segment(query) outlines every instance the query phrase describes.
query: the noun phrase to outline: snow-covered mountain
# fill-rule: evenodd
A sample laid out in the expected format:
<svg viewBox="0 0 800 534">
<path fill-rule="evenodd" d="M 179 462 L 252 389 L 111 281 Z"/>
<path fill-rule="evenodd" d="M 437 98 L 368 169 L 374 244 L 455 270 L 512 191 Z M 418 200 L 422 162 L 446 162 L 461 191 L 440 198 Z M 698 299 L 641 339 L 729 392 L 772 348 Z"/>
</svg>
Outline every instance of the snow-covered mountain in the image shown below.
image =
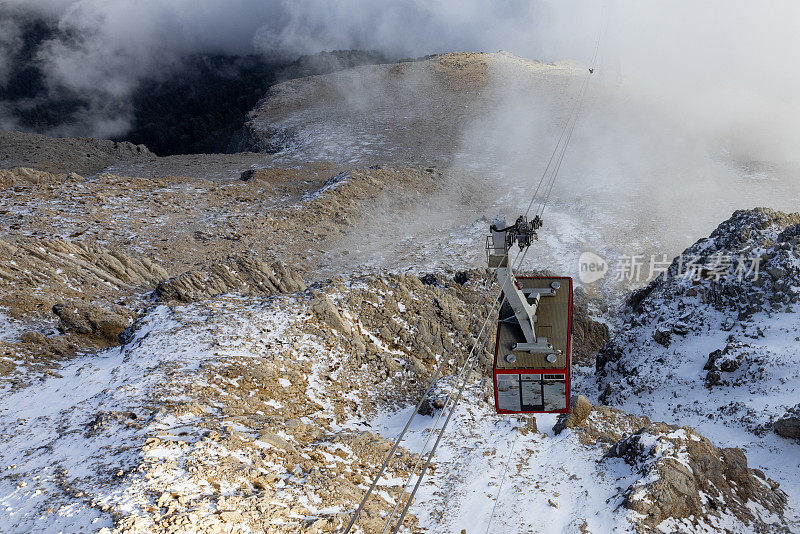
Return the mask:
<svg viewBox="0 0 800 534">
<path fill-rule="evenodd" d="M 786 214 L 765 209 L 736 212 L 707 238 L 702 239 L 684 251 L 659 278 L 630 297 L 628 315 L 611 340 L 601 351 L 597 360 L 603 402 L 636 413 L 690 426 L 719 444 L 742 447 L 752 463 L 767 472 L 789 493 L 791 506 L 795 509 L 800 495 L 797 473 L 800 463 L 797 407 L 800 402 L 800 319 L 795 311 L 800 291 L 800 214 Z"/>
<path fill-rule="evenodd" d="M 382 532 L 392 509 L 404 504 L 432 441 L 464 379 L 464 393 L 400 532 L 799 532 L 800 325 L 796 312 L 800 281 L 800 216 L 763 209 L 740 211 L 674 261 L 664 275 L 632 294 L 612 280 L 575 289 L 575 398 L 569 416 L 512 417 L 495 415 L 489 377 L 491 338 L 479 335 L 500 290 L 487 282 L 482 237 L 496 212 L 523 212 L 530 198 L 532 167 L 551 150 L 514 124 L 543 124 L 542 139 L 568 110 L 579 67 L 536 63 L 505 54 L 450 54 L 397 65 L 372 66 L 280 84 L 259 104 L 246 128 L 252 141 L 285 142 L 276 153 L 122 158 L 98 174 L 60 173 L 74 156 L 92 160 L 85 173 L 95 173 L 115 152 L 84 153 L 94 143 L 59 141 L 57 162 L 43 169 L 0 170 L 0 420 L 5 446 L 0 449 L 0 528 L 2 532 L 342 532 L 410 415 L 415 419 L 355 526 L 359 532 Z M 668 189 L 659 178 L 630 187 L 642 167 L 623 160 L 630 174 L 609 183 L 617 153 L 565 170 L 524 269 L 577 275 L 578 255 L 587 249 L 608 255 L 687 245 L 741 204 L 743 190 L 783 205 L 793 202 L 793 184 L 734 174 L 724 156 L 695 172 L 710 172 L 731 191 L 707 212 L 695 213 L 696 199 L 678 207 L 651 203 Z M 443 372 L 419 412 L 415 405 L 440 364 Z M 48 139 L 38 139 L 34 163 L 48 154 Z M 670 178 L 678 172 L 660 159 L 652 165 Z M 602 113 L 586 119 L 596 126 L 608 117 Z M 631 144 L 638 129 L 618 133 Z"/>
</svg>

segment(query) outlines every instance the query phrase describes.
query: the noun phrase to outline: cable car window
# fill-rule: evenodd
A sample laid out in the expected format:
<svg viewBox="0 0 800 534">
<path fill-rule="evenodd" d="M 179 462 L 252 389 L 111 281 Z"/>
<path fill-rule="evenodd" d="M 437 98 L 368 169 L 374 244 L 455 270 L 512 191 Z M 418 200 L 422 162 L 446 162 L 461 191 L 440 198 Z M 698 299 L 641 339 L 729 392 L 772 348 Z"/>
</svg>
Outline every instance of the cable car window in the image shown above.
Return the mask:
<svg viewBox="0 0 800 534">
<path fill-rule="evenodd" d="M 497 385 L 498 407 L 503 410 L 520 411 L 520 374 L 497 374 Z"/>
<path fill-rule="evenodd" d="M 545 375 L 543 382 L 544 408 L 546 411 L 566 409 L 566 383 L 563 375 Z"/>
<path fill-rule="evenodd" d="M 538 410 L 542 409 L 542 394 L 541 375 L 528 373 L 521 375 L 521 396 L 522 410 Z"/>
</svg>

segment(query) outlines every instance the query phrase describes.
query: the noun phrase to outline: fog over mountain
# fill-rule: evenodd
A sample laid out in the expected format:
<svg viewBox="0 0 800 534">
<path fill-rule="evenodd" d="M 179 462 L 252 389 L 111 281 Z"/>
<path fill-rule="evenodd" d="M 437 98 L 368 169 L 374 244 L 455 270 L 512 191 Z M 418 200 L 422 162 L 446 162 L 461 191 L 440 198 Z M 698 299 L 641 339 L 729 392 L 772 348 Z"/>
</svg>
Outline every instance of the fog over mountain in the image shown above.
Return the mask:
<svg viewBox="0 0 800 534">
<path fill-rule="evenodd" d="M 0 407 L 0 531 L 120 534 L 250 532 L 342 534 L 352 520 L 356 532 L 463 532 L 800 533 L 800 155 L 800 77 L 797 73 L 799 3 L 795 2 L 520 0 L 0 0 Z M 489 267 L 486 238 L 500 217 L 513 224 L 504 247 L 532 310 L 509 314 L 510 270 Z"/>
<path fill-rule="evenodd" d="M 789 127 L 799 116 L 800 79 L 794 66 L 798 55 L 793 22 L 800 16 L 800 6 L 792 2 L 772 2 L 764 6 L 742 1 L 726 2 L 644 4 L 628 0 L 606 2 L 576 1 L 565 2 L 513 0 L 490 4 L 476 0 L 428 2 L 409 0 L 375 3 L 364 0 L 322 1 L 201 0 L 137 1 L 104 2 L 97 0 L 12 0 L 0 8 L 0 78 L 4 128 L 25 127 L 19 119 L 43 100 L 61 103 L 60 115 L 45 121 L 49 133 L 109 137 L 125 135 L 132 123 L 131 96 L 145 81 L 165 79 L 179 72 L 188 55 L 257 55 L 269 61 L 284 62 L 325 50 L 360 49 L 377 51 L 389 57 L 408 57 L 453 50 L 492 51 L 503 49 L 533 59 L 588 61 L 599 31 L 603 34 L 598 70 L 606 78 L 634 85 L 657 105 L 667 107 L 679 117 L 692 117 L 693 128 L 728 139 L 733 150 L 756 151 L 763 159 L 795 159 L 791 149 L 799 141 Z M 760 133 L 743 143 L 742 131 Z"/>
</svg>

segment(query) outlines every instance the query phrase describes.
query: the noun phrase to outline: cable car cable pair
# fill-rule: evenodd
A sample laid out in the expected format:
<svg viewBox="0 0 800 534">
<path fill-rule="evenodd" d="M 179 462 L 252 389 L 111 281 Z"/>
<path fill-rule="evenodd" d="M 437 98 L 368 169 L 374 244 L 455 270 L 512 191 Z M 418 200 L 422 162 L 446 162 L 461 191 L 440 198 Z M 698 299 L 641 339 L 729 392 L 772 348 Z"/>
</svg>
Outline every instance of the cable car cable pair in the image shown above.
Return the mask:
<svg viewBox="0 0 800 534">
<path fill-rule="evenodd" d="M 397 509 L 402 499 L 402 496 L 406 491 L 423 458 L 433 435 L 437 433 L 436 430 L 443 415 L 448 410 L 448 406 L 455 392 L 451 391 L 448 395 L 446 400 L 429 431 L 428 435 L 414 466 L 410 471 L 402 490 L 391 513 L 388 515 L 382 534 L 386 532 Z M 462 365 L 456 376 L 459 378 L 464 375 L 467 368 L 467 364 L 471 359 L 471 352 Z M 476 355 L 481 353 L 485 348 L 486 343 L 488 340 L 488 334 L 484 339 L 480 350 L 475 353 Z M 486 317 L 490 317 L 494 310 L 495 302 Z M 485 321 L 479 333 L 480 337 L 488 321 Z M 445 425 L 439 430 L 439 434 L 444 432 Z M 469 368 L 470 374 L 474 365 Z M 476 342 L 473 347 L 478 345 L 476 337 Z M 435 446 L 431 453 L 435 451 Z"/>
<path fill-rule="evenodd" d="M 487 272 L 484 279 L 485 287 L 484 294 L 473 303 L 464 325 L 454 339 L 453 344 L 447 353 L 442 359 L 433 374 L 427 387 L 403 428 L 399 434 L 367 491 L 359 504 L 345 530 L 345 534 L 349 533 L 364 507 L 386 468 L 394 456 L 398 448 L 419 410 L 431 391 L 463 334 L 476 316 L 477 307 L 487 296 L 496 276 L 495 272 Z"/>
<path fill-rule="evenodd" d="M 534 193 L 525 214 L 513 226 L 519 235 L 521 229 L 524 237 L 523 241 L 516 240 L 521 248 L 525 249 L 518 264 L 521 265 L 524 259 L 532 240 L 536 239 L 535 230 L 539 228 L 542 223 L 541 218 L 551 194 L 568 146 L 575 128 L 583 103 L 588 85 L 588 74 L 581 88 L 578 100 L 573 108 L 573 112 L 564 127 L 557 143 Z M 518 411 L 514 410 L 501 412 L 497 398 L 497 378 L 498 374 L 514 375 L 507 368 L 497 374 L 497 369 L 493 369 L 495 390 L 496 406 L 498 413 L 539 413 L 544 410 L 545 406 L 557 408 L 561 404 L 547 404 L 544 385 L 552 386 L 549 382 L 554 380 L 558 383 L 560 374 L 564 376 L 564 386 L 555 385 L 556 391 L 563 389 L 567 406 L 566 411 L 568 411 L 569 391 L 568 378 L 569 380 L 569 365 L 561 372 L 553 372 L 546 376 L 543 372 L 536 373 L 526 372 L 520 374 L 520 403 L 519 408 L 527 407 L 532 409 L 526 411 L 520 410 Z M 495 268 L 484 294 L 481 298 L 476 300 L 472 307 L 464 326 L 455 338 L 453 345 L 445 358 L 443 358 L 436 370 L 424 394 L 413 411 L 408 421 L 393 445 L 377 474 L 358 507 L 345 530 L 345 534 L 349 533 L 367 501 L 394 455 L 399 445 L 409 428 L 416 414 L 433 387 L 456 345 L 466 328 L 471 322 L 477 308 L 477 303 L 481 301 L 488 293 L 494 278 L 498 276 L 498 269 Z M 516 290 L 513 290 L 509 293 L 518 295 L 517 291 L 518 289 L 524 297 L 526 289 L 528 294 L 535 294 L 536 309 L 538 311 L 541 295 L 554 296 L 560 287 L 560 282 L 554 280 L 550 282 L 550 291 L 542 291 L 541 282 L 524 282 L 526 287 L 521 287 L 520 283 L 513 274 L 513 271 L 507 267 L 508 257 L 508 246 L 502 245 L 505 250 L 504 255 L 494 254 L 496 260 L 498 256 L 505 257 L 505 266 L 497 265 L 506 270 L 500 274 L 505 275 L 505 285 L 508 287 L 515 286 Z M 437 435 L 437 439 L 431 451 L 428 455 L 422 471 L 419 476 L 414 488 L 399 518 L 393 533 L 397 533 L 412 503 L 417 490 L 423 478 L 428 466 L 450 420 L 458 405 L 462 396 L 463 390 L 469 377 L 469 373 L 467 373 L 460 387 L 455 401 L 442 428 Z M 556 155 L 558 154 L 557 162 L 545 189 L 547 193 L 541 204 L 541 208 L 533 220 L 533 227 L 532 236 L 530 231 L 526 232 L 523 227 L 527 224 L 527 216 L 536 200 L 540 189 Z M 566 360 L 568 364 L 570 363 L 569 352 L 569 337 L 570 333 L 572 316 L 571 312 L 572 302 L 572 286 L 571 279 L 567 277 L 558 277 L 568 280 L 569 310 L 567 326 L 568 325 L 566 338 Z M 527 384 L 524 392 L 522 386 L 522 381 L 529 382 L 537 382 L 530 379 L 537 374 L 543 376 L 539 382 L 542 384 L 541 397 L 541 404 L 536 404 L 533 402 L 538 400 L 536 385 Z M 499 301 L 501 309 L 500 319 L 498 321 L 498 338 L 495 351 L 495 365 L 496 367 L 499 344 L 499 330 L 502 323 L 502 308 L 508 302 L 504 292 L 502 292 L 496 302 Z M 531 319 L 531 333 L 537 318 L 535 313 L 531 314 L 531 303 L 527 301 L 527 295 L 522 299 L 515 299 L 517 304 L 523 304 L 522 310 L 526 311 L 525 303 L 527 303 L 527 317 Z M 557 349 L 545 336 L 541 345 L 538 339 L 526 339 L 529 345 L 539 345 L 539 349 L 549 348 L 565 354 L 562 349 Z M 548 352 L 544 359 L 550 364 L 559 364 L 558 358 L 559 352 Z M 597 56 L 602 30 L 597 39 L 594 53 L 591 64 L 593 65 Z M 547 278 L 541 277 L 537 278 L 527 277 L 522 280 L 543 280 L 547 281 Z M 519 342 L 515 341 L 510 346 L 512 350 L 520 348 Z M 498 233 L 506 233 L 509 229 L 503 220 L 503 231 Z M 397 508 L 397 504 L 387 522 L 388 525 Z M 507 324 L 513 324 L 515 319 L 508 317 Z M 526 321 L 520 321 L 517 317 L 517 325 L 521 324 L 525 325 Z M 511 377 L 504 377 L 506 383 L 511 383 L 514 381 L 508 379 Z M 475 352 L 472 358 L 475 362 L 478 352 Z M 465 359 L 464 366 L 470 359 L 469 354 Z M 530 349 L 530 346 L 523 345 L 522 349 Z M 488 316 L 481 329 L 482 332 L 488 319 Z M 473 347 L 473 351 L 478 344 L 479 337 Z M 427 439 L 423 449 L 423 453 L 428 444 Z M 557 361 L 550 361 L 554 354 Z M 512 363 L 516 362 L 516 355 L 512 358 Z M 560 399 L 560 395 L 555 395 L 556 400 Z M 527 393 L 527 401 L 522 393 Z M 530 371 L 531 367 L 527 367 L 525 371 Z M 589 75 L 593 73 L 593 69 L 590 69 Z M 493 313 L 494 305 L 493 305 L 490 313 Z M 432 436 L 433 430 L 432 430 L 428 437 Z M 523 337 L 527 329 L 527 327 L 523 332 Z M 526 315 L 520 315 L 523 319 Z M 474 368 L 474 362 L 470 369 Z M 540 406 L 543 410 L 537 410 Z M 499 247 L 495 248 L 496 253 Z M 402 499 L 402 492 L 399 498 Z M 488 338 L 488 334 L 483 345 Z M 553 370 L 553 368 L 548 368 L 548 370 Z M 549 387 L 550 391 L 554 388 Z M 517 406 L 510 405 L 512 408 Z M 510 464 L 510 456 L 508 461 Z M 521 375 L 528 375 L 524 377 Z M 491 524 L 491 517 L 489 524 Z M 506 472 L 508 467 L 507 463 Z"/>
<path fill-rule="evenodd" d="M 456 398 L 441 429 L 438 433 L 436 442 L 427 457 L 421 472 L 392 533 L 397 534 L 412 503 L 415 495 L 422 481 L 446 428 L 460 401 L 465 387 L 469 377 L 477 362 L 477 356 L 484 350 L 489 337 L 489 330 L 486 330 L 485 338 L 483 335 L 484 329 L 495 309 L 495 305 L 499 303 L 502 308 L 504 300 L 498 297 L 494 302 L 480 331 L 471 351 L 465 361 L 462 368 L 463 378 Z M 526 246 L 520 255 L 517 267 L 521 266 L 529 248 Z M 467 363 L 471 361 L 468 372 L 464 373 Z M 479 351 L 474 350 L 479 344 L 481 347 Z M 391 520 L 391 515 L 387 521 L 387 526 Z M 425 446 L 419 456 L 424 454 Z M 409 480 L 413 474 L 413 470 L 409 475 Z M 402 500 L 402 492 L 398 498 Z M 483 342 L 479 342 L 481 337 L 483 337 Z M 508 255 L 508 249 L 504 254 Z M 446 404 L 442 412 L 446 409 Z"/>
<path fill-rule="evenodd" d="M 411 493 L 392 533 L 397 534 L 411 505 L 438 446 L 450 421 L 458 406 L 469 378 L 477 363 L 479 353 L 485 349 L 486 342 L 489 338 L 487 329 L 487 334 L 479 352 L 474 350 L 477 344 L 473 346 L 471 358 L 466 362 L 471 362 L 463 376 L 454 402 L 431 450 L 427 457 L 426 461 Z M 398 498 L 403 498 L 401 494 Z"/>
</svg>

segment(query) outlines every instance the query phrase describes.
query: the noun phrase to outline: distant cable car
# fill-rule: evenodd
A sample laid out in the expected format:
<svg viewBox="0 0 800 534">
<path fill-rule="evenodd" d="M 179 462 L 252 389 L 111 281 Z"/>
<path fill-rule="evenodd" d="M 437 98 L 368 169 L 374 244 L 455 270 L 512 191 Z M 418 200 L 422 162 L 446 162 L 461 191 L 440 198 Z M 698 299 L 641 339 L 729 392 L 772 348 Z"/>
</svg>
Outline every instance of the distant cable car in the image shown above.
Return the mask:
<svg viewBox="0 0 800 534">
<path fill-rule="evenodd" d="M 497 278 L 502 287 L 501 305 L 497 325 L 493 372 L 496 412 L 502 414 L 525 413 L 568 413 L 571 371 L 572 281 L 569 277 L 547 277 L 515 276 L 509 264 L 509 251 L 516 241 L 521 251 L 537 238 L 536 231 L 542 224 L 538 216 L 531 221 L 521 216 L 509 227 L 504 220 L 498 220 L 490 226 L 491 235 L 487 237 L 487 254 L 489 267 L 496 269 Z"/>
</svg>

